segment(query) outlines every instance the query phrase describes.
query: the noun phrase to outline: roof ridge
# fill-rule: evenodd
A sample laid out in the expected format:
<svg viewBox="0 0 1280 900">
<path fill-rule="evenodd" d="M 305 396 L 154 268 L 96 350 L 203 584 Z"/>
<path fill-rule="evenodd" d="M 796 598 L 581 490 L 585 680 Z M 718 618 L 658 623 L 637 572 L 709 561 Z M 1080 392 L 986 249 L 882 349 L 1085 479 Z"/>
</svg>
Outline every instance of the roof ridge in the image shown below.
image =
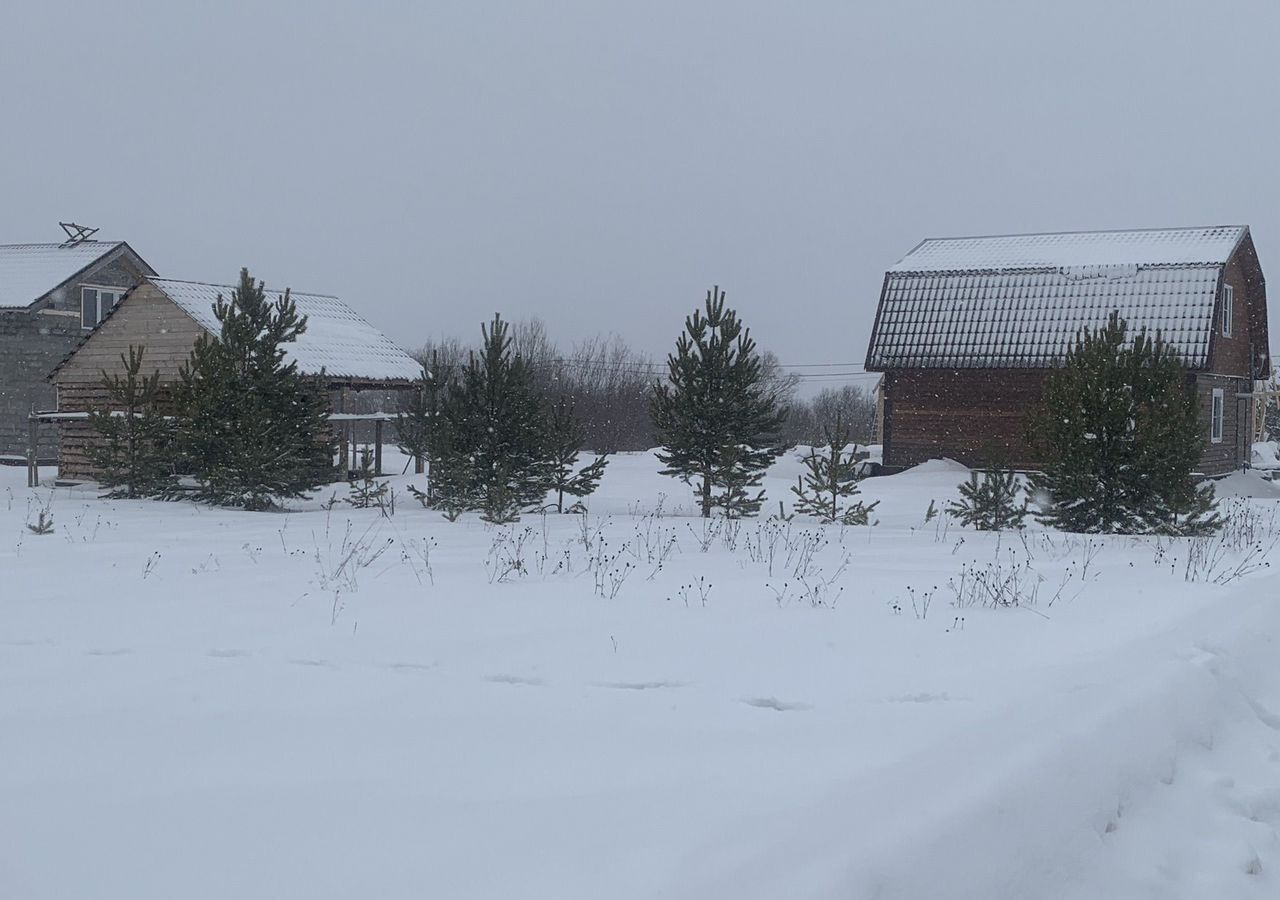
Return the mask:
<svg viewBox="0 0 1280 900">
<path fill-rule="evenodd" d="M 69 249 L 90 245 L 108 247 L 113 247 L 126 243 L 122 240 L 113 241 L 91 240 L 84 240 L 71 245 L 64 242 L 36 242 L 9 244 L 0 244 L 0 249 L 31 249 L 36 248 Z"/>
<path fill-rule="evenodd" d="M 169 278 L 160 276 L 152 276 L 147 279 L 153 282 L 162 282 L 193 285 L 212 288 L 236 290 L 236 285 L 224 284 L 188 279 Z M 264 285 L 263 288 L 265 292 L 282 292 L 287 289 L 290 294 L 336 300 L 342 300 L 336 295 L 327 294 L 298 290 L 288 287 L 282 289 Z"/>
<path fill-rule="evenodd" d="M 938 269 L 891 269 L 886 272 L 888 277 L 957 274 L 974 275 L 997 274 L 1064 274 L 1064 270 L 1087 268 L 1119 268 L 1131 266 L 1140 271 L 1151 269 L 1176 269 L 1221 268 L 1225 263 L 1211 260 L 1181 262 L 1097 263 L 1069 263 L 1049 265 L 1021 266 L 981 266 Z"/>
<path fill-rule="evenodd" d="M 965 240 L 985 240 L 1001 238 L 1066 236 L 1071 235 L 1152 233 L 1178 231 L 1207 231 L 1223 229 L 1247 229 L 1248 225 L 1234 224 L 1216 224 L 1210 225 L 1151 227 L 1088 229 L 1033 232 L 1020 232 L 997 234 L 971 235 L 958 235 L 924 238 L 917 247 L 932 241 Z"/>
</svg>

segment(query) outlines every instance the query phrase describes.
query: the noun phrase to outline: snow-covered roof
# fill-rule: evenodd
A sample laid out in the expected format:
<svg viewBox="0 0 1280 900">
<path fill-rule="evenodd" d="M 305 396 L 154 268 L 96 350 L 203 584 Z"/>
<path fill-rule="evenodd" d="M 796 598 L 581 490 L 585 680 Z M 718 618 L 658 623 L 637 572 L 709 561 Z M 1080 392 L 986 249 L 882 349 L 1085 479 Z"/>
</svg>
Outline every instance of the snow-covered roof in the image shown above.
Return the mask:
<svg viewBox="0 0 1280 900">
<path fill-rule="evenodd" d="M 1191 368 L 1205 365 L 1221 270 L 1249 231 L 1244 225 L 1201 228 L 1051 234 L 930 240 L 923 242 L 887 272 L 867 359 L 868 368 L 1000 368 L 1049 366 L 1062 359 L 1084 328 L 1098 328 L 1117 310 L 1133 331 L 1159 332 Z"/>
<path fill-rule="evenodd" d="M 1224 264 L 1247 231 L 1247 226 L 1211 226 L 1187 228 L 1076 232 L 931 239 L 923 241 L 891 268 L 890 272 L 1005 271 L 1011 270 L 1106 266 Z"/>
<path fill-rule="evenodd" d="M 69 246 L 53 243 L 0 245 L 0 307 L 26 307 L 66 282 L 82 271 L 123 246 L 124 242 L 83 241 Z"/>
<path fill-rule="evenodd" d="M 306 374 L 319 374 L 322 370 L 330 378 L 360 381 L 411 381 L 421 377 L 422 368 L 417 362 L 337 297 L 291 291 L 290 295 L 300 313 L 307 317 L 306 329 L 295 342 L 286 345 L 286 358 L 297 362 L 299 370 Z M 220 325 L 212 309 L 219 295 L 230 300 L 234 287 L 168 279 L 151 278 L 151 282 L 207 331 L 215 335 L 220 334 Z M 268 297 L 275 297 L 283 292 L 268 289 Z"/>
</svg>

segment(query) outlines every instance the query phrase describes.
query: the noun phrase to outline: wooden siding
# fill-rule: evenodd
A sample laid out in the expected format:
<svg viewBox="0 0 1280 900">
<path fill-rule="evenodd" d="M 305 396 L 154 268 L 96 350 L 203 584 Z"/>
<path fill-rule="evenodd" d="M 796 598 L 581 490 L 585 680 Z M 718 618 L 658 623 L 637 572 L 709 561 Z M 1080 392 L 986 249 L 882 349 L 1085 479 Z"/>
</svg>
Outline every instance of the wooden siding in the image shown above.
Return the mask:
<svg viewBox="0 0 1280 900">
<path fill-rule="evenodd" d="M 76 480 L 93 480 L 97 472 L 90 462 L 89 449 L 91 445 L 100 442 L 101 438 L 87 420 L 71 420 L 58 423 L 60 442 L 58 457 L 59 477 Z M 114 405 L 100 377 L 97 381 L 69 384 L 59 384 L 58 389 L 58 409 L 62 412 L 85 412 L 112 409 Z M 159 408 L 162 413 L 170 415 L 173 411 L 170 389 L 162 388 Z"/>
<path fill-rule="evenodd" d="M 1199 374 L 1194 377 L 1197 396 L 1200 404 L 1205 446 L 1201 459 L 1201 471 L 1207 475 L 1222 475 L 1241 468 L 1251 457 L 1250 431 L 1251 427 L 1251 400 L 1237 395 L 1251 392 L 1250 380 L 1209 374 Z M 1221 442 L 1214 443 L 1210 439 L 1212 396 L 1214 388 L 1223 390 L 1223 434 Z"/>
<path fill-rule="evenodd" d="M 106 321 L 90 335 L 51 378 L 57 388 L 59 412 L 82 412 L 112 408 L 108 393 L 102 383 L 103 374 L 124 374 L 123 358 L 131 346 L 144 347 L 143 374 L 159 372 L 162 385 L 177 382 L 180 367 L 188 360 L 195 341 L 204 331 L 196 322 L 152 285 L 144 283 L 132 291 Z M 89 459 L 89 447 L 99 439 L 88 421 L 60 422 L 59 478 L 91 480 L 97 475 Z"/>
<path fill-rule="evenodd" d="M 982 467 L 998 459 L 1018 469 L 1038 469 L 1042 461 L 1027 440 L 1028 420 L 1041 403 L 1047 371 L 1039 370 L 899 370 L 886 373 L 885 388 L 884 465 L 894 471 L 935 458 L 949 458 L 971 467 Z M 1247 433 L 1250 421 L 1250 400 L 1236 395 L 1250 391 L 1249 380 L 1201 373 L 1193 377 L 1200 404 L 1205 444 L 1200 471 L 1207 475 L 1223 475 L 1242 467 L 1251 454 Z M 1224 391 L 1224 425 L 1222 442 L 1212 443 L 1209 439 L 1212 392 L 1216 387 Z"/>
<path fill-rule="evenodd" d="M 143 369 L 146 375 L 159 370 L 162 382 L 176 381 L 180 367 L 187 361 L 197 337 L 205 331 L 196 322 L 152 285 L 144 283 L 127 296 L 109 318 L 86 340 L 51 379 L 61 388 L 70 384 L 97 383 L 104 372 L 124 372 L 120 356 L 127 353 L 130 346 L 143 346 L 145 350 Z"/>
<path fill-rule="evenodd" d="M 1008 464 L 1021 468 L 1034 467 L 1038 461 L 1026 438 L 1027 413 L 1040 403 L 1046 371 L 1029 369 L 974 369 L 952 370 L 921 369 L 889 371 L 885 380 L 885 402 L 884 465 L 895 469 L 918 464 L 931 458 L 946 457 L 970 466 L 982 466 L 996 456 L 1002 456 Z"/>
<path fill-rule="evenodd" d="M 1233 324 L 1231 337 L 1222 334 L 1223 300 L 1223 290 L 1219 288 L 1214 314 L 1209 353 L 1206 371 L 1219 374 L 1246 378 L 1250 377 L 1251 353 L 1251 335 L 1250 310 L 1254 301 L 1243 269 L 1238 258 L 1234 256 L 1224 268 L 1221 282 L 1233 288 Z"/>
</svg>

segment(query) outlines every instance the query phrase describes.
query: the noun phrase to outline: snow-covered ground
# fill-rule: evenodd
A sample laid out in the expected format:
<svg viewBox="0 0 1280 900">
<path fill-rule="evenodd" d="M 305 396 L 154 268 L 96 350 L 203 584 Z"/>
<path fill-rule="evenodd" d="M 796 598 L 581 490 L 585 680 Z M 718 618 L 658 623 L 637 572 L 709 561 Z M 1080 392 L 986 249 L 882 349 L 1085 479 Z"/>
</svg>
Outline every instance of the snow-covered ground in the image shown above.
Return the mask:
<svg viewBox="0 0 1280 900">
<path fill-rule="evenodd" d="M 1253 546 L 1274 541 L 1276 486 L 1242 474 L 1226 490 L 1253 532 L 1198 547 L 1197 581 L 1188 580 L 1189 541 L 1072 537 L 1031 528 L 1023 536 L 978 534 L 924 518 L 931 499 L 941 507 L 967 472 L 946 461 L 863 483 L 880 523 L 864 529 L 752 520 L 708 534 L 683 486 L 659 475 L 648 453 L 615 457 L 588 516 L 528 517 L 512 529 L 446 521 L 400 494 L 395 515 L 308 503 L 289 513 L 249 514 L 178 504 L 98 500 L 88 489 L 25 489 L 22 469 L 0 468 L 0 898 L 556 898 L 1268 898 L 1280 896 L 1280 609 L 1277 576 Z M 770 513 L 801 468 L 787 458 L 769 477 Z M 36 536 L 25 527 L 47 503 L 56 530 Z M 982 599 L 998 588 L 1019 605 L 991 609 Z"/>
<path fill-rule="evenodd" d="M 1254 468 L 1265 470 L 1274 470 L 1280 467 L 1280 442 L 1274 441 L 1266 441 L 1262 442 L 1255 442 L 1252 446 L 1252 464 Z"/>
</svg>

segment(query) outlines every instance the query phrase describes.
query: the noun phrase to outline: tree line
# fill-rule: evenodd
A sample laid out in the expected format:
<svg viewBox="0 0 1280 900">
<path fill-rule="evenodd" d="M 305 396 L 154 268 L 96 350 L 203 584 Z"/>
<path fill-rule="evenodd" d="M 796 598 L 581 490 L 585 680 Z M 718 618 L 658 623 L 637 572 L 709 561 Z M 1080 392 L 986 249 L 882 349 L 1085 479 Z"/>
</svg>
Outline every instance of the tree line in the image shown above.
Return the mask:
<svg viewBox="0 0 1280 900">
<path fill-rule="evenodd" d="M 564 399 L 571 402 L 583 431 L 583 448 L 600 454 L 648 450 L 657 445 L 651 402 L 653 385 L 665 375 L 665 365 L 631 347 L 618 335 L 597 336 L 575 343 L 566 351 L 553 339 L 543 321 L 536 318 L 512 322 L 509 326 L 512 353 L 524 359 L 531 371 L 533 389 L 551 406 Z M 828 386 L 809 397 L 800 396 L 802 377 L 786 370 L 772 351 L 758 349 L 763 384 L 785 413 L 780 439 L 788 446 L 822 444 L 825 429 L 833 425 L 838 414 L 853 439 L 862 444 L 872 443 L 875 433 L 876 393 L 860 385 Z M 471 356 L 482 350 L 453 336 L 428 341 L 411 354 L 423 367 L 438 367 L 447 374 L 464 371 Z M 375 406 L 383 398 L 375 397 L 370 400 Z"/>
<path fill-rule="evenodd" d="M 661 473 L 692 486 L 702 515 L 758 515 L 765 501 L 763 474 L 800 435 L 810 440 L 802 474 L 793 488 L 793 510 L 830 522 L 868 525 L 873 508 L 857 499 L 865 452 L 858 445 L 874 418 L 874 404 L 859 391 L 838 389 L 819 395 L 800 416 L 791 411 L 796 381 L 763 352 L 717 285 L 688 317 L 661 376 L 629 366 L 635 357 L 619 343 L 591 342 L 562 358 L 539 323 L 513 327 L 497 315 L 481 328 L 481 345 L 474 351 L 452 342 L 423 351 L 423 375 L 398 417 L 398 441 L 425 479 L 413 495 L 451 520 L 470 510 L 489 522 L 509 522 L 534 509 L 572 510 L 599 485 L 618 434 L 604 400 L 615 389 L 642 401 Z M 145 349 L 131 347 L 120 373 L 102 376 L 112 407 L 91 412 L 90 421 L 101 437 L 89 453 L 109 496 L 188 498 L 220 505 L 263 510 L 333 481 L 335 444 L 323 376 L 303 376 L 285 351 L 307 328 L 287 290 L 273 302 L 244 269 L 237 288 L 213 305 L 221 333 L 200 336 L 173 386 L 160 386 L 158 373 L 143 376 Z M 1047 380 L 1043 406 L 1031 420 L 1030 438 L 1043 454 L 1044 468 L 1029 479 L 1043 523 L 1069 531 L 1187 534 L 1216 529 L 1213 489 L 1193 478 L 1206 435 L 1194 388 L 1181 361 L 1159 334 L 1129 336 L 1125 322 L 1114 313 L 1105 327 L 1085 331 Z M 975 527 L 1018 527 L 1030 504 L 1010 471 L 995 466 L 968 481 L 950 512 Z M 593 428 L 598 452 L 585 462 Z"/>
</svg>

